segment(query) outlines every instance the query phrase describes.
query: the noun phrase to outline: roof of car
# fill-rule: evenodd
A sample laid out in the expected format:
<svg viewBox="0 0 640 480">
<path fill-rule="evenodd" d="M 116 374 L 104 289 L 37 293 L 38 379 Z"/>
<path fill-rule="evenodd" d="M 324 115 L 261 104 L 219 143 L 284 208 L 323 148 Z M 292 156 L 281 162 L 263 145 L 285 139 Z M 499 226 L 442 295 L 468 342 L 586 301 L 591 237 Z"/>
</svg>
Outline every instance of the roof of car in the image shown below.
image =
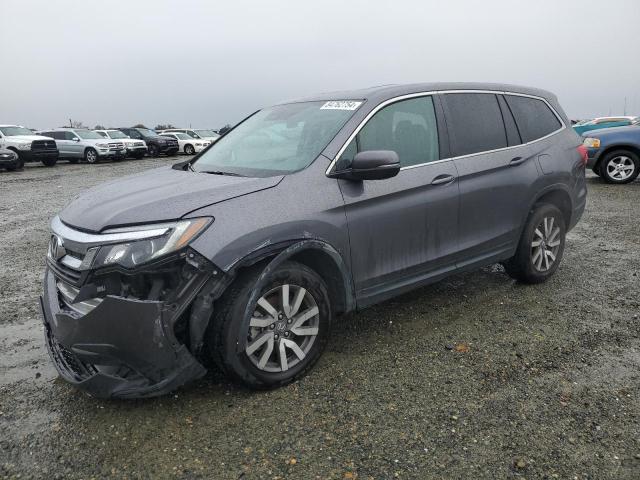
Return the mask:
<svg viewBox="0 0 640 480">
<path fill-rule="evenodd" d="M 536 88 L 505 84 L 476 82 L 435 82 L 433 83 L 419 83 L 400 85 L 384 85 L 354 90 L 326 92 L 281 103 L 292 103 L 306 101 L 347 100 L 364 100 L 381 101 L 400 96 L 423 92 L 458 90 L 487 90 L 526 94 L 555 100 L 555 95 L 548 91 Z"/>
</svg>

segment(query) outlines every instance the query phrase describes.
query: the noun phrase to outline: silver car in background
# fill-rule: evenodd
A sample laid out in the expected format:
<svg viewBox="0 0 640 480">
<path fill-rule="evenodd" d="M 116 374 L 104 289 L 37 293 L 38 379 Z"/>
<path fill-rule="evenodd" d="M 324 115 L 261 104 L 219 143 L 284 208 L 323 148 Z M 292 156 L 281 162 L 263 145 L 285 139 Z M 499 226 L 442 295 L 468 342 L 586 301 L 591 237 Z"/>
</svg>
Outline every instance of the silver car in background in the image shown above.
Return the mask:
<svg viewBox="0 0 640 480">
<path fill-rule="evenodd" d="M 123 141 L 109 141 L 102 136 L 95 132 L 87 129 L 73 128 L 59 128 L 38 132 L 38 134 L 54 138 L 58 147 L 60 159 L 66 159 L 72 163 L 76 163 L 83 159 L 88 163 L 96 163 L 100 160 L 104 159 L 117 160 L 125 158 L 126 154 L 126 150 Z"/>
<path fill-rule="evenodd" d="M 93 130 L 103 137 L 108 139 L 123 143 L 126 149 L 126 156 L 138 159 L 143 158 L 147 151 L 147 145 L 143 140 L 137 139 L 132 139 L 128 136 L 119 130 L 113 129 L 106 129 L 102 130 Z"/>
</svg>

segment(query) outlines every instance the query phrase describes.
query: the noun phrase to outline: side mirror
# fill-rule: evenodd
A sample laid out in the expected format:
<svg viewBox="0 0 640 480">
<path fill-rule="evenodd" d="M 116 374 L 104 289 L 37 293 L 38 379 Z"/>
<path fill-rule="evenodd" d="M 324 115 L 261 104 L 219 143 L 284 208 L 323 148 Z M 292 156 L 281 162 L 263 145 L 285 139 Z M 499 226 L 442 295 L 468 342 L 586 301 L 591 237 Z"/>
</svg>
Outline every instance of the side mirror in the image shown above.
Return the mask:
<svg viewBox="0 0 640 480">
<path fill-rule="evenodd" d="M 396 176 L 400 170 L 399 158 L 396 152 L 389 150 L 373 150 L 357 153 L 353 159 L 349 168 L 332 173 L 331 177 L 357 181 L 368 180 L 380 180 L 390 178 Z"/>
<path fill-rule="evenodd" d="M 75 142 L 80 142 L 80 138 L 76 137 L 73 137 L 72 141 L 73 140 Z"/>
</svg>

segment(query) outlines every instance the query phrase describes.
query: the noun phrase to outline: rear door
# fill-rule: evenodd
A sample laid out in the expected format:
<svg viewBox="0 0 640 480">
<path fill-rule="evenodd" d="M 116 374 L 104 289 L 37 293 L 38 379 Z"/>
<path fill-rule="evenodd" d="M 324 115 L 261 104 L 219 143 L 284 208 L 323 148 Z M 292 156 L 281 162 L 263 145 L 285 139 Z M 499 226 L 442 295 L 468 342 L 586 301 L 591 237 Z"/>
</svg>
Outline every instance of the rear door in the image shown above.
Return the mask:
<svg viewBox="0 0 640 480">
<path fill-rule="evenodd" d="M 511 253 L 518 240 L 523 213 L 528 207 L 531 188 L 539 175 L 537 164 L 528 147 L 523 145 L 511 112 L 500 94 L 478 92 L 458 93 L 442 93 L 443 102 L 451 143 L 451 147 L 459 177 L 460 200 L 459 223 L 458 229 L 460 250 L 459 267 L 463 267 L 476 263 L 484 263 L 503 259 Z"/>
<path fill-rule="evenodd" d="M 351 141 L 338 160 L 338 169 L 347 168 L 356 152 L 371 150 L 393 150 L 399 155 L 401 170 L 396 177 L 383 180 L 356 181 L 338 180 L 344 199 L 350 238 L 352 267 L 359 305 L 362 306 L 382 300 L 454 268 L 457 245 L 458 186 L 456 168 L 453 161 L 440 159 L 447 156 L 448 143 L 440 141 L 446 132 L 438 119 L 442 115 L 435 112 L 441 107 L 430 95 L 390 103 L 375 113 Z"/>
</svg>

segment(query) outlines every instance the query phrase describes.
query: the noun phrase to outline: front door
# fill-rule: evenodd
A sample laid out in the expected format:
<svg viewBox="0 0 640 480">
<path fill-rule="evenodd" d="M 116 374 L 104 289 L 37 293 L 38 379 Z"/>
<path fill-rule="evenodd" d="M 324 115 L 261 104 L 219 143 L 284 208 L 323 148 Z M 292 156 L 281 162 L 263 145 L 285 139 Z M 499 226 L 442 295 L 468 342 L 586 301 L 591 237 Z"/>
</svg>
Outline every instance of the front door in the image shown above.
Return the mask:
<svg viewBox="0 0 640 480">
<path fill-rule="evenodd" d="M 457 250 L 458 189 L 457 172 L 453 160 L 441 160 L 434 103 L 431 95 L 394 102 L 381 109 L 368 121 L 351 142 L 338 160 L 339 168 L 345 168 L 357 152 L 371 150 L 393 150 L 399 155 L 401 170 L 396 177 L 383 180 L 352 181 L 338 180 L 344 199 L 350 238 L 352 269 L 359 305 L 363 306 L 382 300 L 453 269 Z"/>
</svg>

